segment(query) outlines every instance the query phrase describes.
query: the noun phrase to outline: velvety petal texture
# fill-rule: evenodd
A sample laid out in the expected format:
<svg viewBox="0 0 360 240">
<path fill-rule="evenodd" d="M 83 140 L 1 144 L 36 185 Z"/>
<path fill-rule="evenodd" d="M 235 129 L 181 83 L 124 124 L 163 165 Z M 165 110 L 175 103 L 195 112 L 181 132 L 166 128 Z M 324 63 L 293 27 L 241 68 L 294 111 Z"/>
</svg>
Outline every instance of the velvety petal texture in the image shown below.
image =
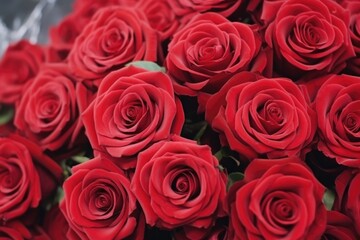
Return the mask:
<svg viewBox="0 0 360 240">
<path fill-rule="evenodd" d="M 41 189 L 40 180 L 33 161 L 33 157 L 27 147 L 17 141 L 7 138 L 0 138 L 0 217 L 1 221 L 5 222 L 20 216 L 25 213 L 28 209 L 38 207 L 41 199 Z"/>
<path fill-rule="evenodd" d="M 22 97 L 20 102 L 16 108 L 14 123 L 20 134 L 35 142 L 45 150 L 55 151 L 62 148 L 69 149 L 74 146 L 82 127 L 79 117 L 79 112 L 75 90 L 75 81 L 69 72 L 66 64 L 49 64 L 42 67 L 39 73 L 27 88 Z"/>
<path fill-rule="evenodd" d="M 360 200 L 359 202 L 360 196 L 360 192 L 359 188 L 360 180 L 360 174 L 359 170 L 350 169 L 345 171 L 344 171 L 337 177 L 335 182 L 335 186 L 337 197 L 335 203 L 335 209 L 350 217 L 352 225 L 360 236 Z M 343 223 L 346 224 L 345 220 Z"/>
<path fill-rule="evenodd" d="M 281 78 L 277 78 L 267 79 L 249 72 L 243 72 L 233 76 L 220 90 L 209 99 L 206 108 L 205 117 L 214 129 L 220 133 L 220 139 L 223 145 L 228 145 L 232 150 L 236 151 L 247 159 L 250 160 L 258 156 L 267 156 L 270 158 L 279 158 L 289 156 L 300 156 L 302 151 L 312 140 L 316 130 L 316 117 L 314 111 L 310 108 L 299 87 L 289 79 Z"/>
<path fill-rule="evenodd" d="M 351 43 L 349 28 L 349 13 L 333 0 L 290 0 L 284 2 L 277 10 L 272 13 L 277 15 L 266 30 L 265 37 L 267 44 L 273 48 L 275 57 L 274 61 L 276 69 L 281 74 L 296 79 L 303 78 L 308 79 L 314 76 L 329 73 L 338 73 L 346 67 L 346 61 L 355 55 L 354 49 Z"/>
<path fill-rule="evenodd" d="M 327 214 L 327 224 L 325 232 L 322 237 L 321 239 L 326 240 L 354 240 L 359 239 L 359 237 L 354 228 L 354 225 L 351 219 L 347 216 L 337 211 L 328 211 Z"/>
<path fill-rule="evenodd" d="M 324 187 L 317 181 L 312 172 L 301 163 L 300 159 L 292 158 L 280 160 L 263 160 L 259 159 L 252 161 L 245 171 L 245 178 L 232 186 L 228 195 L 230 220 L 229 235 L 229 239 L 304 239 L 319 239 L 325 230 L 326 224 L 326 209 L 322 202 L 322 198 L 324 193 Z"/>
<path fill-rule="evenodd" d="M 146 18 L 141 11 L 137 11 L 133 8 L 129 8 L 117 6 L 110 6 L 102 8 L 98 11 L 76 39 L 68 58 L 71 71 L 77 77 L 79 81 L 85 81 L 88 86 L 93 86 L 98 87 L 100 80 L 108 73 L 116 69 L 123 67 L 126 63 L 137 60 L 141 60 L 156 61 L 158 54 L 158 38 L 156 32 L 149 25 Z"/>
<path fill-rule="evenodd" d="M 360 2 L 355 0 L 341 0 L 343 1 L 339 1 L 343 7 L 347 9 L 350 13 L 350 31 L 351 41 L 353 45 L 356 55 L 356 56 L 350 59 L 347 67 L 346 72 L 359 76 L 360 74 Z"/>
<path fill-rule="evenodd" d="M 157 32 L 159 36 L 161 41 L 169 39 L 175 32 L 178 28 L 180 24 L 180 17 L 176 16 L 168 0 L 140 0 L 137 8 L 143 11 L 151 27 Z"/>
<path fill-rule="evenodd" d="M 360 85 L 360 77 L 345 75 L 330 75 L 322 85 L 317 94 L 315 101 L 315 108 L 317 115 L 319 127 L 320 141 L 318 144 L 318 149 L 324 153 L 327 157 L 335 158 L 338 163 L 341 164 L 352 167 L 359 167 L 360 159 Z"/>
<path fill-rule="evenodd" d="M 48 211 L 44 219 L 44 230 L 49 236 L 53 240 L 63 240 L 67 233 L 69 229 L 69 225 L 64 215 L 61 211 L 59 207 L 59 205 L 55 205 Z"/>
<path fill-rule="evenodd" d="M 45 61 L 45 52 L 43 48 L 39 45 L 33 44 L 26 40 L 21 40 L 15 43 L 14 43 L 7 48 L 0 62 L 0 103 L 13 104 L 17 102 L 26 88 L 26 84 L 32 80 L 36 75 L 40 69 L 40 65 Z"/>
<path fill-rule="evenodd" d="M 11 221 L 6 224 L 2 225 L 0 225 L 0 238 L 5 239 L 18 240 L 29 239 L 33 239 L 32 236 L 31 232 L 29 230 L 21 221 L 15 220 L 13 221 Z"/>
<path fill-rule="evenodd" d="M 222 15 L 222 16 L 227 17 L 237 10 L 242 1 L 230 0 L 212 0 L 208 1 L 190 0 L 170 0 L 169 3 L 173 11 L 179 16 L 190 15 L 198 12 L 202 13 L 207 12 L 215 12 Z"/>
<path fill-rule="evenodd" d="M 186 235 L 192 235 L 194 239 L 201 239 L 196 233 L 200 231 L 198 230 L 211 228 L 215 223 L 216 218 L 224 215 L 223 208 L 225 193 L 225 186 L 224 173 L 220 172 L 218 161 L 211 153 L 210 148 L 204 145 L 202 146 L 193 141 L 174 136 L 171 141 L 163 141 L 155 144 L 139 154 L 136 169 L 131 184 L 131 188 L 138 200 L 144 212 L 147 224 L 171 230 L 180 227 L 187 228 Z"/>
<path fill-rule="evenodd" d="M 137 201 L 134 195 L 130 190 L 130 182 L 119 167 L 107 159 L 94 158 L 73 168 L 73 175 L 64 182 L 64 189 L 65 197 L 61 203 L 60 208 L 69 224 L 70 230 L 67 235 L 67 239 L 119 239 L 134 239 L 139 240 L 143 239 L 145 223 L 138 206 Z"/>
<path fill-rule="evenodd" d="M 240 71 L 251 70 L 262 72 L 266 64 L 255 64 L 256 61 L 267 63 L 266 55 L 260 54 L 261 44 L 260 36 L 249 25 L 238 22 L 232 22 L 217 13 L 197 14 L 189 23 L 176 33 L 169 44 L 165 65 L 169 74 L 173 78 L 175 92 L 181 95 L 197 96 L 198 92 L 214 93 L 220 89 L 222 85 L 226 82 L 230 75 Z"/>
<path fill-rule="evenodd" d="M 172 133 L 179 134 L 182 128 L 184 120 L 184 115 L 181 104 L 174 94 L 172 84 L 170 78 L 165 74 L 161 72 L 150 71 L 132 66 L 110 73 L 101 83 L 97 96 L 89 107 L 83 114 L 83 121 L 86 129 L 86 133 L 96 154 L 104 154 L 113 159 L 123 168 L 135 167 L 136 161 L 135 156 L 153 143 L 168 138 Z"/>
</svg>

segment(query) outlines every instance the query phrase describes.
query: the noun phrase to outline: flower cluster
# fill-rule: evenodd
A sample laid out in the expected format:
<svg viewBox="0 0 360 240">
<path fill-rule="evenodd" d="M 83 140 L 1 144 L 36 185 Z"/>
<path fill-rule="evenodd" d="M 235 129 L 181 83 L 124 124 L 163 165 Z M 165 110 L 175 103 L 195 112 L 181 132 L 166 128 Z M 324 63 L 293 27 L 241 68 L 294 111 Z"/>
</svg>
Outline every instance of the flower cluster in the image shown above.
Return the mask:
<svg viewBox="0 0 360 240">
<path fill-rule="evenodd" d="M 178 0 L 75 0 L 72 12 L 49 30 L 49 44 L 42 45 L 23 40 L 10 45 L 0 61 L 0 238 L 13 239 L 174 239 L 178 240 L 289 239 L 360 239 L 360 2 L 356 0 L 261 0 L 247 1 L 225 0 L 200 1 Z"/>
</svg>

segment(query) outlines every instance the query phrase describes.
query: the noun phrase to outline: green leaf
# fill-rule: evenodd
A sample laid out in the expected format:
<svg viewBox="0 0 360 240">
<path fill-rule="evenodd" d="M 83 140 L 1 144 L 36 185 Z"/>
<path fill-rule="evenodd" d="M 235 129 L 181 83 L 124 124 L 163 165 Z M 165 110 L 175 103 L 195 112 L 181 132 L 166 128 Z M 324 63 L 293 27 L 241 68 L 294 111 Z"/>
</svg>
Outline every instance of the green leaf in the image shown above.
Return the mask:
<svg viewBox="0 0 360 240">
<path fill-rule="evenodd" d="M 227 147 L 222 147 L 219 151 L 215 153 L 215 158 L 216 156 L 219 161 L 221 161 L 223 158 L 227 157 L 231 157 L 230 152 L 231 154 L 231 150 Z"/>
<path fill-rule="evenodd" d="M 219 151 L 214 154 L 215 156 L 219 161 L 219 162 L 224 158 L 229 158 L 234 161 L 237 165 L 238 166 L 240 166 L 240 161 L 230 154 L 232 154 L 232 152 L 228 147 L 224 147 L 219 150 Z"/>
<path fill-rule="evenodd" d="M 207 128 L 208 124 L 207 122 L 203 122 L 203 125 L 202 126 L 195 136 L 194 139 L 196 141 L 199 143 L 200 143 L 201 138 L 204 134 Z"/>
<path fill-rule="evenodd" d="M 218 165 L 218 168 L 222 173 L 225 169 L 222 165 Z"/>
<path fill-rule="evenodd" d="M 220 149 L 219 151 L 214 154 L 214 156 L 219 160 L 217 161 L 221 161 L 224 156 L 223 153 L 223 149 Z"/>
<path fill-rule="evenodd" d="M 65 180 L 66 179 L 71 176 L 71 168 L 68 164 L 68 161 L 66 160 L 64 160 L 60 162 L 60 165 L 63 170 L 63 174 Z"/>
<path fill-rule="evenodd" d="M 244 178 L 244 174 L 240 172 L 233 172 L 228 175 L 227 190 L 229 190 L 232 185 L 236 182 L 242 180 Z"/>
<path fill-rule="evenodd" d="M 60 203 L 61 201 L 64 197 L 65 196 L 64 191 L 62 187 L 58 187 L 57 190 L 55 198 L 55 203 Z"/>
<path fill-rule="evenodd" d="M 238 166 L 240 166 L 240 161 L 234 157 L 230 155 L 226 156 L 228 157 L 234 161 L 237 165 Z"/>
<path fill-rule="evenodd" d="M 60 165 L 63 170 L 63 175 L 65 179 L 66 179 L 71 176 L 72 172 L 72 167 L 74 166 L 88 161 L 90 158 L 86 156 L 85 157 L 86 153 L 85 151 L 83 152 L 81 152 L 76 155 L 70 157 L 62 160 L 60 163 Z"/>
<path fill-rule="evenodd" d="M 162 67 L 155 63 L 150 61 L 134 61 L 129 63 L 125 65 L 128 66 L 133 66 L 145 69 L 151 71 L 157 71 L 164 72 L 166 71 L 164 67 Z"/>
<path fill-rule="evenodd" d="M 12 120 L 12 119 L 14 115 L 14 109 L 12 107 L 8 106 L 2 106 L 1 110 L 0 111 L 0 125 L 6 124 L 7 123 Z"/>
<path fill-rule="evenodd" d="M 335 198 L 335 194 L 332 190 L 328 189 L 326 189 L 325 194 L 324 192 L 323 198 L 322 200 L 325 206 L 328 211 L 332 210 L 334 204 Z"/>
<path fill-rule="evenodd" d="M 85 156 L 81 155 L 75 155 L 77 156 L 72 156 L 71 159 L 76 162 L 80 164 L 81 163 L 83 163 L 89 160 L 89 158 Z"/>
</svg>

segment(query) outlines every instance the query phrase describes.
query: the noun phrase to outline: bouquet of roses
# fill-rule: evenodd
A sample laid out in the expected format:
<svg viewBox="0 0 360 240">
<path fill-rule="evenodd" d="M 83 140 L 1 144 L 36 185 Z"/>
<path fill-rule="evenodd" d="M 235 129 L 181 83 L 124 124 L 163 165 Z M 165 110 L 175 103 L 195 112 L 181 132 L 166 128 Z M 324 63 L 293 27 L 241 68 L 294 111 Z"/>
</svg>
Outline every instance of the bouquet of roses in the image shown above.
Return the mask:
<svg viewBox="0 0 360 240">
<path fill-rule="evenodd" d="M 0 63 L 0 238 L 13 239 L 250 239 L 360 239 L 360 2 L 356 0 L 220 0 L 206 1 L 182 0 L 76 0 L 71 13 L 50 29 L 48 44 L 42 45 L 23 40 L 14 43 L 8 47 Z"/>
</svg>

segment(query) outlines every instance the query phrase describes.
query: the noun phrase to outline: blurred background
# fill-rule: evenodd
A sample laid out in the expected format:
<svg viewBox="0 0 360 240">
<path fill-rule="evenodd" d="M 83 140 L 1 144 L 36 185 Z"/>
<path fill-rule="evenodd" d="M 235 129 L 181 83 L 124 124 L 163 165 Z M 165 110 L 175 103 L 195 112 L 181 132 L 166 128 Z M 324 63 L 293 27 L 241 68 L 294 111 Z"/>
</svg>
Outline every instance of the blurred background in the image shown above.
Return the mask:
<svg viewBox="0 0 360 240">
<path fill-rule="evenodd" d="M 33 42 L 46 43 L 48 40 L 48 31 L 49 27 L 57 23 L 66 15 L 71 11 L 73 0 L 0 0 L 0 56 L 2 55 L 9 43 L 17 41 L 26 38 Z"/>
</svg>

